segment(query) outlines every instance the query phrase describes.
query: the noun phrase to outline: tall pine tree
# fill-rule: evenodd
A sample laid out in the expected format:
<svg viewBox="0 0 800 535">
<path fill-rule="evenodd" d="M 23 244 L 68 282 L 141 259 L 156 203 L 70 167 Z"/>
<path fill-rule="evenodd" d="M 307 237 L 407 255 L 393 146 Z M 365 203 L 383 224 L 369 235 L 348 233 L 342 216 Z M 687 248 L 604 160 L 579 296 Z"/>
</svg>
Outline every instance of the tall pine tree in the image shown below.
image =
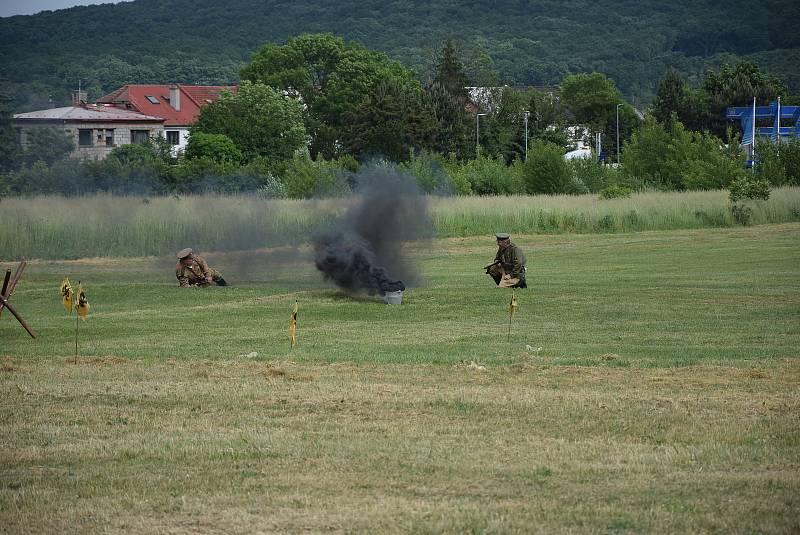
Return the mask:
<svg viewBox="0 0 800 535">
<path fill-rule="evenodd" d="M 467 87 L 471 85 L 464 70 L 464 66 L 460 59 L 455 45 L 452 40 L 447 40 L 443 45 L 440 58 L 436 68 L 436 74 L 434 78 L 434 83 L 438 83 L 446 89 L 448 93 L 454 97 L 463 104 L 467 102 L 469 98 Z"/>
<path fill-rule="evenodd" d="M 14 169 L 19 161 L 20 149 L 17 144 L 16 135 L 14 130 L 12 121 L 13 119 L 10 107 L 11 99 L 6 91 L 6 79 L 0 79 L 0 172 L 8 171 Z"/>
</svg>

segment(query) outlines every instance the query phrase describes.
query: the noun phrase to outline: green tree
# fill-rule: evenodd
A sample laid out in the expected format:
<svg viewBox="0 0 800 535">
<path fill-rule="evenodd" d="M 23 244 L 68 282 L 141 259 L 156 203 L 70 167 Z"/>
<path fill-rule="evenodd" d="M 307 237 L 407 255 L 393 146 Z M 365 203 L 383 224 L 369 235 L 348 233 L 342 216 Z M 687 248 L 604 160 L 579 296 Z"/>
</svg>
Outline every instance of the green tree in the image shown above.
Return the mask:
<svg viewBox="0 0 800 535">
<path fill-rule="evenodd" d="M 720 137 L 724 137 L 728 123 L 725 117 L 726 108 L 732 106 L 751 106 L 755 96 L 758 105 L 767 105 L 779 96 L 789 94 L 786 86 L 776 77 L 762 73 L 757 65 L 751 62 L 741 62 L 734 65 L 723 65 L 718 71 L 709 73 L 703 82 L 702 87 L 704 102 L 703 110 L 705 119 L 701 127 Z"/>
<path fill-rule="evenodd" d="M 575 180 L 571 171 L 564 158 L 564 152 L 560 147 L 537 140 L 529 148 L 528 158 L 523 167 L 523 176 L 527 194 L 567 194 L 582 193 L 586 191 L 585 186 Z"/>
<path fill-rule="evenodd" d="M 30 164 L 41 160 L 49 165 L 66 158 L 75 150 L 75 143 L 70 133 L 62 128 L 53 126 L 39 126 L 27 130 L 27 144 L 24 150 L 25 161 Z"/>
<path fill-rule="evenodd" d="M 342 169 L 336 161 L 327 161 L 320 156 L 315 160 L 306 154 L 294 156 L 292 160 L 288 162 L 282 179 L 287 195 L 291 198 L 308 198 L 315 195 L 330 196 L 341 195 L 350 192 L 349 186 L 343 177 Z"/>
<path fill-rule="evenodd" d="M 205 158 L 220 163 L 226 163 L 239 164 L 242 159 L 242 153 L 228 136 L 223 134 L 210 134 L 198 131 L 190 136 L 185 152 L 186 159 L 198 159 Z"/>
<path fill-rule="evenodd" d="M 242 79 L 265 84 L 280 90 L 299 95 L 306 108 L 305 119 L 306 128 L 311 138 L 310 150 L 312 155 L 321 154 L 328 159 L 336 157 L 352 143 L 353 133 L 349 120 L 380 82 L 391 78 L 401 86 L 410 86 L 419 83 L 407 68 L 383 54 L 369 50 L 355 43 L 345 43 L 342 39 L 329 34 L 305 34 L 288 40 L 285 45 L 268 44 L 259 51 L 241 72 Z"/>
<path fill-rule="evenodd" d="M 601 73 L 594 72 L 590 74 L 577 74 L 566 77 L 561 86 L 561 99 L 564 107 L 576 124 L 583 124 L 589 126 L 596 131 L 606 131 L 609 125 L 614 125 L 614 116 L 617 104 L 622 102 L 619 90 L 615 87 L 614 82 Z"/>
<path fill-rule="evenodd" d="M 461 166 L 452 159 L 448 160 L 440 154 L 423 149 L 420 153 L 411 154 L 407 162 L 402 163 L 399 167 L 402 171 L 416 178 L 417 183 L 421 191 L 428 194 L 459 195 L 469 195 L 471 191 L 470 183 L 463 173 L 459 173 Z"/>
<path fill-rule="evenodd" d="M 708 133 L 688 131 L 676 118 L 670 121 L 668 129 L 652 117 L 648 116 L 639 130 L 635 132 L 630 141 L 625 147 L 623 155 L 623 170 L 630 178 L 651 186 L 669 190 L 700 189 L 714 189 L 726 187 L 742 174 L 740 155 L 728 153 L 720 139 Z"/>
<path fill-rule="evenodd" d="M 566 146 L 567 138 L 564 132 L 566 121 L 565 114 L 561 105 L 561 100 L 552 93 L 532 89 L 527 92 L 527 110 L 529 111 L 528 126 L 529 143 L 537 139 L 560 146 Z"/>
<path fill-rule="evenodd" d="M 434 125 L 430 148 L 444 155 L 454 154 L 460 158 L 465 158 L 474 153 L 475 148 L 474 127 L 470 118 L 463 105 L 439 83 L 436 82 L 424 90 L 422 108 L 425 115 L 433 119 Z"/>
<path fill-rule="evenodd" d="M 382 156 L 396 162 L 405 160 L 409 155 L 409 151 L 427 146 L 431 137 L 431 131 L 434 127 L 432 118 L 421 112 L 421 96 L 418 85 L 403 86 L 402 82 L 390 78 L 379 83 L 360 106 L 352 112 L 351 120 L 352 134 L 349 147 L 352 154 L 358 157 L 371 156 Z"/>
<path fill-rule="evenodd" d="M 795 186 L 800 185 L 800 140 L 796 139 L 783 140 L 779 143 L 773 143 L 766 139 L 757 140 L 756 152 L 758 161 L 754 172 L 761 178 L 767 181 L 773 186 L 783 186 L 788 185 Z"/>
<path fill-rule="evenodd" d="M 536 138 L 543 138 L 562 146 L 566 143 L 565 136 L 556 136 L 554 132 L 563 133 L 563 129 L 558 128 L 563 122 L 555 111 L 555 103 L 542 98 L 541 92 L 535 90 L 519 91 L 509 86 L 492 91 L 493 109 L 481 122 L 481 145 L 489 155 L 502 155 L 508 164 L 517 159 L 524 160 L 526 139 L 525 122 L 526 111 L 528 115 L 528 145 Z M 537 106 L 539 99 L 541 99 L 541 106 Z"/>
<path fill-rule="evenodd" d="M 660 82 L 658 87 L 656 96 L 652 104 L 652 113 L 654 118 L 663 124 L 667 123 L 671 120 L 673 112 L 682 123 L 686 124 L 685 118 L 690 106 L 690 90 L 678 71 L 670 68 Z"/>
<path fill-rule="evenodd" d="M 568 76 L 562 84 L 561 93 L 562 105 L 574 124 L 587 126 L 594 132 L 603 132 L 603 147 L 606 152 L 612 154 L 617 151 L 616 143 L 617 125 L 619 125 L 620 148 L 641 122 L 630 105 L 623 102 L 619 91 L 612 80 L 608 79 L 605 75 L 596 72 L 589 74 L 579 74 Z M 619 119 L 617 123 L 617 112 Z"/>
<path fill-rule="evenodd" d="M 236 94 L 223 93 L 218 101 L 203 108 L 197 122 L 192 128 L 192 137 L 197 133 L 222 134 L 230 138 L 243 155 L 244 161 L 250 161 L 257 157 L 263 157 L 275 161 L 288 160 L 306 144 L 306 132 L 303 122 L 303 112 L 302 103 L 296 99 L 285 96 L 269 86 L 259 83 L 243 82 Z"/>
<path fill-rule="evenodd" d="M 436 67 L 435 74 L 433 82 L 441 85 L 446 91 L 464 105 L 469 99 L 468 91 L 466 88 L 471 84 L 465 72 L 464 66 L 459 57 L 455 44 L 452 40 L 447 40 L 443 44 Z"/>
<path fill-rule="evenodd" d="M 6 80 L 0 77 L 0 172 L 9 171 L 17 167 L 20 155 L 20 151 L 13 126 L 12 115 L 10 108 L 11 99 L 6 90 Z"/>
<path fill-rule="evenodd" d="M 651 107 L 653 116 L 660 122 L 666 125 L 675 117 L 689 130 L 698 131 L 709 130 L 708 95 L 701 89 L 691 89 L 677 70 L 669 69 L 659 83 L 656 96 Z"/>
<path fill-rule="evenodd" d="M 501 155 L 494 158 L 484 156 L 480 154 L 475 158 L 468 161 L 454 173 L 456 181 L 469 184 L 472 192 L 479 195 L 496 195 L 525 194 L 526 186 L 523 180 L 521 169 L 516 166 L 508 166 Z"/>
</svg>

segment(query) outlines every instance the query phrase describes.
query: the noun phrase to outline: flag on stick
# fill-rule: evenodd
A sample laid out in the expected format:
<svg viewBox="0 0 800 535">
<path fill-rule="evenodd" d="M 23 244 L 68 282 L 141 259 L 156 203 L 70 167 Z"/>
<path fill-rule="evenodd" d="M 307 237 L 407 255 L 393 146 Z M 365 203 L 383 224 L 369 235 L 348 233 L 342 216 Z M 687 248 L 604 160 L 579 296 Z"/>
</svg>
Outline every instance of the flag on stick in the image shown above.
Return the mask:
<svg viewBox="0 0 800 535">
<path fill-rule="evenodd" d="M 510 342 L 511 327 L 512 323 L 512 319 L 518 307 L 515 292 L 512 291 L 511 301 L 508 306 L 509 316 L 508 339 Z"/>
<path fill-rule="evenodd" d="M 290 350 L 293 350 L 296 345 L 297 322 L 298 308 L 298 301 L 296 300 L 293 306 L 288 330 L 289 340 L 290 338 Z"/>
<path fill-rule="evenodd" d="M 90 306 L 84 292 L 82 286 L 79 281 L 77 292 L 77 298 L 76 309 L 78 317 L 82 320 L 85 320 L 88 315 L 90 308 Z"/>
<path fill-rule="evenodd" d="M 71 315 L 72 310 L 73 306 L 73 292 L 72 287 L 69 280 L 67 276 L 65 276 L 62 282 L 60 287 L 60 291 L 62 296 L 62 302 L 65 310 Z"/>
<path fill-rule="evenodd" d="M 84 292 L 81 282 L 79 280 L 76 295 L 77 293 L 77 300 L 75 305 L 76 313 L 75 349 L 75 364 L 77 364 L 78 358 L 78 342 L 79 320 L 84 321 L 88 315 L 90 306 Z"/>
</svg>

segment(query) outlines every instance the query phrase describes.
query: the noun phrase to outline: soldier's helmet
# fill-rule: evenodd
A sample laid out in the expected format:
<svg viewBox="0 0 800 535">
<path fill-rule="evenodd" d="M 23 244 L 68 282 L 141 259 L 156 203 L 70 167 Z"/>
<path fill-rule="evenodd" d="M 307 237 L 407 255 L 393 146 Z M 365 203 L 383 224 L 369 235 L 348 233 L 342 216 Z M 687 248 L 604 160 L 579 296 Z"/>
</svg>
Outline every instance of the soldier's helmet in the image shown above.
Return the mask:
<svg viewBox="0 0 800 535">
<path fill-rule="evenodd" d="M 510 235 L 507 233 L 496 233 L 495 235 L 497 240 L 505 240 L 510 238 Z"/>
<path fill-rule="evenodd" d="M 186 248 L 184 249 L 183 249 L 177 253 L 177 257 L 179 260 L 187 257 L 193 253 L 193 250 L 190 248 Z"/>
</svg>

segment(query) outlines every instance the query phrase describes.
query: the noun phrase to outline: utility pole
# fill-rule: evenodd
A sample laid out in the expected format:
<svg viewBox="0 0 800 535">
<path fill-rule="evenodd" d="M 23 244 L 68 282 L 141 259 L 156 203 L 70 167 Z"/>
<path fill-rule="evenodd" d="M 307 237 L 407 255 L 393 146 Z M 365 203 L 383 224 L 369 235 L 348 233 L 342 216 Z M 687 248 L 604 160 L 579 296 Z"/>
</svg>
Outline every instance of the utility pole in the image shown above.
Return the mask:
<svg viewBox="0 0 800 535">
<path fill-rule="evenodd" d="M 530 113 L 528 110 L 525 110 L 524 113 L 525 138 L 525 161 L 527 161 L 528 151 L 528 120 Z"/>
<path fill-rule="evenodd" d="M 479 137 L 479 118 L 486 115 L 486 113 L 476 113 L 476 155 L 480 148 Z"/>
<path fill-rule="evenodd" d="M 620 103 L 616 105 L 616 137 L 617 159 L 617 166 L 620 162 L 620 152 L 619 129 L 619 109 L 622 104 Z"/>
</svg>

